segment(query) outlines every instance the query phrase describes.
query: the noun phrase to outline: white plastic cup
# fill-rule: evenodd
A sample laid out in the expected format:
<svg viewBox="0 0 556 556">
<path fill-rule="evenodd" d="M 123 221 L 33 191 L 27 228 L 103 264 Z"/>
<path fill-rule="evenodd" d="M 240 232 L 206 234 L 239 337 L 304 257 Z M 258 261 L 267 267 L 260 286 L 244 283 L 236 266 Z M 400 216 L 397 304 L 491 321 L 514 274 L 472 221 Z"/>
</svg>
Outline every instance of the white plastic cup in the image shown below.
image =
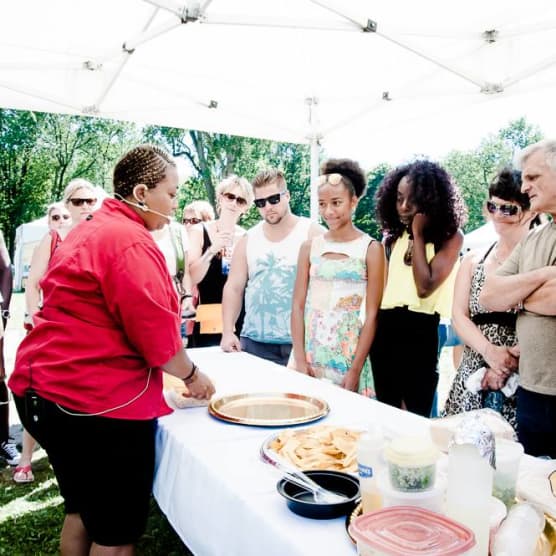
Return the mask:
<svg viewBox="0 0 556 556">
<path fill-rule="evenodd" d="M 519 443 L 503 439 L 496 439 L 496 468 L 493 479 L 493 495 L 504 503 L 508 510 L 515 504 L 516 488 L 520 462 L 524 452 L 523 446 Z"/>
<path fill-rule="evenodd" d="M 534 554 L 535 548 L 539 535 L 543 531 L 545 524 L 545 518 L 543 513 L 538 509 L 527 503 L 520 503 L 512 507 L 495 536 L 492 551 L 492 556 L 522 556 Z"/>
</svg>

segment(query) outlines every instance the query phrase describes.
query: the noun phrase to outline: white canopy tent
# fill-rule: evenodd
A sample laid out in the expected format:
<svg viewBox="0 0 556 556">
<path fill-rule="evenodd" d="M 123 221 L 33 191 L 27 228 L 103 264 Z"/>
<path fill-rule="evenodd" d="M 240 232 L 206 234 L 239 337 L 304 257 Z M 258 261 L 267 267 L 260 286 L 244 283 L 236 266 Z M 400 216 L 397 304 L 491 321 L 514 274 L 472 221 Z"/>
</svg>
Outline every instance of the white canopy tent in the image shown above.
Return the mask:
<svg viewBox="0 0 556 556">
<path fill-rule="evenodd" d="M 491 221 L 487 223 L 466 234 L 465 233 L 462 251 L 464 254 L 468 251 L 478 249 L 485 249 L 497 241 L 498 236 Z"/>
<path fill-rule="evenodd" d="M 555 117 L 543 107 L 553 99 L 556 82 L 556 4 L 551 0 L 468 0 L 464 2 L 387 0 L 209 0 L 199 1 L 167 0 L 29 0 L 25 2 L 5 1 L 0 8 L 0 107 L 90 115 L 148 123 L 312 144 L 314 173 L 319 143 L 330 153 L 361 158 L 370 151 L 378 162 L 392 145 L 411 142 L 413 152 L 427 152 L 428 140 L 440 138 L 456 147 L 464 127 L 475 127 L 479 136 L 506 123 L 510 117 L 525 115 L 542 124 Z"/>
<path fill-rule="evenodd" d="M 22 224 L 17 227 L 15 236 L 14 269 L 14 288 L 17 292 L 22 289 L 29 272 L 32 255 L 35 248 L 48 231 L 48 222 L 46 216 L 31 222 Z"/>
</svg>

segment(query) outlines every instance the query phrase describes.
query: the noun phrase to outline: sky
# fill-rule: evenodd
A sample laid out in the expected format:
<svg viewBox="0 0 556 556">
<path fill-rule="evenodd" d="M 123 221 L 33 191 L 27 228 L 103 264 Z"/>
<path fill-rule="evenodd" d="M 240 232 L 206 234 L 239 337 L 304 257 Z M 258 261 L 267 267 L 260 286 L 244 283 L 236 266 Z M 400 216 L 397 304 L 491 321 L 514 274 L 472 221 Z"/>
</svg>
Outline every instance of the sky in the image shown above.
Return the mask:
<svg viewBox="0 0 556 556">
<path fill-rule="evenodd" d="M 440 159 L 453 150 L 471 150 L 477 148 L 488 134 L 495 134 L 514 120 L 525 117 L 528 123 L 538 125 L 546 138 L 556 137 L 556 115 L 553 96 L 547 90 L 545 94 L 519 95 L 496 99 L 488 99 L 485 103 L 458 107 L 450 111 L 433 112 L 375 130 L 347 132 L 323 140 L 323 147 L 327 156 L 343 156 L 357 159 L 367 170 L 382 162 L 386 162 L 392 165 L 400 164 L 416 155 L 423 155 L 433 159 Z"/>
</svg>

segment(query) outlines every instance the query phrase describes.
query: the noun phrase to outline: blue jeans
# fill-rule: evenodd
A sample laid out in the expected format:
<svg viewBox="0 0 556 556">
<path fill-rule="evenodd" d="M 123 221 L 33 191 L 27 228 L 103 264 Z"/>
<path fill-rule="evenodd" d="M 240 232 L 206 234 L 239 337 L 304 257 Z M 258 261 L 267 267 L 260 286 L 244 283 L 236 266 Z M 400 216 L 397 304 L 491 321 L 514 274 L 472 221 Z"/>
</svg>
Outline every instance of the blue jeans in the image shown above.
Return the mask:
<svg viewBox="0 0 556 556">
<path fill-rule="evenodd" d="M 556 459 L 556 396 L 541 394 L 529 391 L 519 387 L 517 391 L 517 431 L 519 440 L 523 445 L 526 453 L 533 456 L 549 456 Z"/>
</svg>

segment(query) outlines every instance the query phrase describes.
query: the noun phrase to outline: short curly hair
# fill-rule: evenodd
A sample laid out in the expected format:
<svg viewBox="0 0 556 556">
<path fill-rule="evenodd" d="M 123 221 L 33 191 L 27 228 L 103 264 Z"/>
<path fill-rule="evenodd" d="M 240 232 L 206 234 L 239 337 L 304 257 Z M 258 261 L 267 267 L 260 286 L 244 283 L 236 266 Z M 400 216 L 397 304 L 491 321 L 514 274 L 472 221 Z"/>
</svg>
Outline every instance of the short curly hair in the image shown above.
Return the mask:
<svg viewBox="0 0 556 556">
<path fill-rule="evenodd" d="M 338 173 L 346 180 L 351 187 L 347 187 L 352 195 L 359 199 L 364 195 L 367 186 L 367 182 L 365 174 L 362 168 L 357 162 L 350 159 L 336 159 L 332 158 L 322 162 L 320 170 L 322 175 Z"/>
<path fill-rule="evenodd" d="M 459 190 L 446 171 L 439 164 L 426 160 L 419 160 L 412 163 L 400 166 L 391 171 L 386 175 L 377 192 L 376 196 L 377 216 L 386 240 L 386 245 L 390 245 L 400 237 L 407 227 L 400 221 L 397 209 L 397 195 L 399 182 L 406 176 L 411 186 L 413 201 L 417 207 L 417 211 L 426 214 L 430 219 L 430 223 L 425 232 L 425 241 L 433 244 L 438 249 L 466 223 L 467 211 Z"/>
</svg>

